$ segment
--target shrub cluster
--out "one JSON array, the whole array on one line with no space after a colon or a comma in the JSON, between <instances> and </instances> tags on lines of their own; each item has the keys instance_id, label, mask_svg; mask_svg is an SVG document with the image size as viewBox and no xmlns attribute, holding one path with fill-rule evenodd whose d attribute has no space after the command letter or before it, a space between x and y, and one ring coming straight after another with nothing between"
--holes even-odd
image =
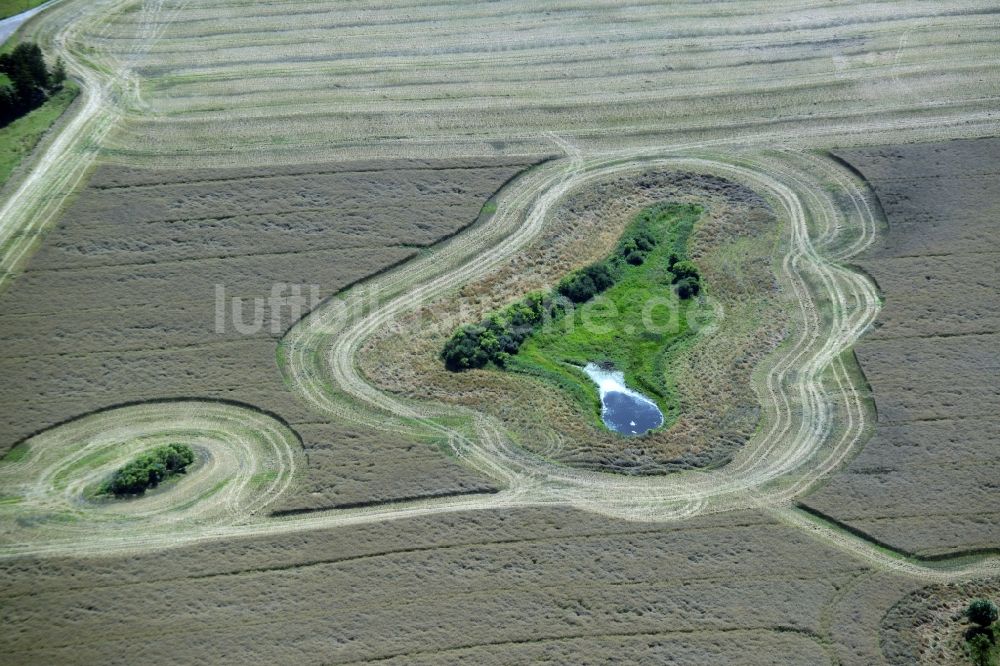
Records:
<instances>
[{"instance_id":1,"label":"shrub cluster","mask_svg":"<svg viewBox=\"0 0 1000 666\"><path fill-rule=\"evenodd\" d=\"M648 227L653 218L649 216L645 216L620 239L615 251L606 259L573 272L561 280L557 286L556 291L574 303L583 303L613 286L620 278L626 264L637 266L642 264L651 250L657 245L657 240Z\"/></svg>"},{"instance_id":2,"label":"shrub cluster","mask_svg":"<svg viewBox=\"0 0 1000 666\"><path fill-rule=\"evenodd\" d=\"M672 283L676 285L679 298L684 299L688 299L699 294L700 290L700 274L698 268L693 262L686 260L679 260L676 255L671 254L668 264L668 268L673 275Z\"/></svg>"},{"instance_id":3,"label":"shrub cluster","mask_svg":"<svg viewBox=\"0 0 1000 666\"><path fill-rule=\"evenodd\" d=\"M563 278L557 286L557 292L567 298L574 303L583 303L612 286L617 280L610 261L606 261L593 264L572 273Z\"/></svg>"},{"instance_id":4,"label":"shrub cluster","mask_svg":"<svg viewBox=\"0 0 1000 666\"><path fill-rule=\"evenodd\" d=\"M51 71L47 67L40 48L31 42L18 44L10 53L0 54L0 104L0 127L38 107L47 99L48 95L60 88L66 77L65 71L61 60L57 60Z\"/></svg>"},{"instance_id":5,"label":"shrub cluster","mask_svg":"<svg viewBox=\"0 0 1000 666\"><path fill-rule=\"evenodd\" d=\"M121 496L142 494L147 489L154 487L167 477L183 473L194 460L194 453L189 446L175 443L156 448L142 454L115 472L109 480L102 485L99 493Z\"/></svg>"},{"instance_id":6,"label":"shrub cluster","mask_svg":"<svg viewBox=\"0 0 1000 666\"><path fill-rule=\"evenodd\" d=\"M972 622L982 627L988 627L1000 618L1000 613L997 606L993 601L983 598L973 600L965 611L965 616Z\"/></svg>"},{"instance_id":7,"label":"shrub cluster","mask_svg":"<svg viewBox=\"0 0 1000 666\"><path fill-rule=\"evenodd\" d=\"M619 244L618 253L626 262L632 265L640 265L645 261L647 254L657 245L657 240L644 225L640 225L639 227L622 238Z\"/></svg>"},{"instance_id":8,"label":"shrub cluster","mask_svg":"<svg viewBox=\"0 0 1000 666\"><path fill-rule=\"evenodd\" d=\"M466 325L458 329L446 343L441 355L448 369L455 371L473 368L480 368L491 362L502 366L510 354L515 354L522 343L545 316L553 316L559 306L540 292L533 292L521 300L489 316L478 324Z\"/></svg>"},{"instance_id":9,"label":"shrub cluster","mask_svg":"<svg viewBox=\"0 0 1000 666\"><path fill-rule=\"evenodd\" d=\"M963 613L969 621L975 625L966 632L966 649L973 663L979 666L990 666L996 663L995 659L994 650L996 643L996 633L992 626L1000 617L997 605L989 599L980 598L973 600Z\"/></svg>"}]
</instances>

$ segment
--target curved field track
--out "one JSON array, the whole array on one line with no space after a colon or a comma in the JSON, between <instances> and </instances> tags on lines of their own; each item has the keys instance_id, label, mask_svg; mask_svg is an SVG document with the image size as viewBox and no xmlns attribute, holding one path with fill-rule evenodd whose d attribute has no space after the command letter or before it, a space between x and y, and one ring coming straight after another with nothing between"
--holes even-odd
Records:
<instances>
[{"instance_id":1,"label":"curved field track","mask_svg":"<svg viewBox=\"0 0 1000 666\"><path fill-rule=\"evenodd\" d=\"M251 519L252 510L267 503L293 468L291 434L264 416L234 425L226 411L201 413L195 405L161 407L176 412L167 421L154 404L116 410L68 424L28 441L28 454L5 472L25 485L18 494L22 508L63 510L73 505L82 530L60 518L31 531L30 540L5 544L5 556L132 550L230 536L272 534L460 511L549 504L577 507L635 520L672 520L708 512L773 508L775 515L876 565L906 574L944 579L996 573L997 558L929 567L885 553L858 538L820 524L787 507L787 501L819 481L855 450L866 431L866 409L840 358L866 328L878 310L877 294L868 279L831 261L816 247L840 248L838 259L872 239L876 222L864 192L846 172L836 176L853 208L840 211L813 181L822 178L803 168L814 160L780 153L750 155L726 161L708 156L585 158L567 146L573 157L547 165L514 182L501 197L490 233L462 233L427 255L330 300L290 331L283 342L288 378L318 411L371 426L403 431L447 433L456 455L506 488L495 496L423 501L278 519ZM743 182L770 198L788 225L780 278L799 302L800 316L795 334L759 372L758 392L765 407L765 426L731 464L719 470L651 478L628 478L560 467L536 458L510 444L500 424L472 414L469 427L444 425L456 421L445 407L404 401L379 391L358 374L352 357L365 339L399 313L452 290L511 256L540 233L551 207L574 188L612 173L626 173L652 165L711 173ZM196 434L196 444L262 441L276 461L261 499L242 495L255 475L221 462L217 466L235 475L234 490L208 493L209 500L175 504L167 497L186 497L179 486L138 502L135 519L180 511L176 521L151 520L143 524L102 520L101 507L80 506L81 491L117 464L129 449L118 447L113 461L88 456L128 439L150 446L168 440L173 432ZM373 292L385 296L372 307L359 307ZM221 505L229 510L226 519L218 519ZM217 520L198 520L203 511ZM108 525L129 527L128 535ZM217 474L210 464L204 474Z\"/></svg>"},{"instance_id":2,"label":"curved field track","mask_svg":"<svg viewBox=\"0 0 1000 666\"><path fill-rule=\"evenodd\" d=\"M842 359L879 312L879 300L871 280L841 265L873 242L878 223L869 194L853 175L805 149L840 144L980 134L996 131L997 59L991 3L889 3L853 11L839 5L751 3L735 13L731 3L651 5L620 13L614 2L585 13L563 3L546 9L566 19L557 25L541 19L535 3L492 4L461 11L437 4L367 11L362 5L301 2L278 8L223 0L211 6L182 2L87 2L70 0L30 23L27 31L58 51L84 86L84 103L0 208L3 281L13 275L96 156L130 163L187 166L418 154L422 157L549 150L554 141L568 155L521 176L502 193L491 225L460 234L417 259L330 299L288 332L282 343L286 378L317 412L374 428L447 437L456 456L504 488L492 496L410 502L276 519L253 515L277 496L296 467L294 434L272 419L241 408L201 403L120 408L65 424L28 441L25 458L2 467L6 519L26 510L38 514L28 530L6 529L0 557L126 552L235 536L270 535L463 511L551 505L574 507L637 521L668 521L722 511L763 510L880 568L934 580L997 574L1000 559L987 557L928 565L895 556L789 508L790 501L810 489L855 453L871 427L863 396ZM364 341L400 314L447 294L506 261L539 235L551 210L568 192L611 174L631 173L650 166L708 173L743 183L768 198L786 224L778 277L798 305L792 337L758 371L755 382L765 422L750 443L723 469L657 478L627 478L559 467L515 447L499 423L478 414L398 398L371 385L357 370L354 357ZM199 473L118 512L80 500L87 485L120 461L118 442L161 443L177 432L192 436L209 457ZM485 25L523 25L519 37L497 43ZM403 48L417 25L431 47ZM184 488L197 489L198 502L187 503ZM605 55L624 67L607 72Z\"/></svg>"},{"instance_id":3,"label":"curved field track","mask_svg":"<svg viewBox=\"0 0 1000 666\"><path fill-rule=\"evenodd\" d=\"M18 461L0 464L0 484L9 500L0 506L10 538L29 538L41 531L59 539L88 541L95 532L132 541L137 534L166 536L197 527L243 523L261 512L286 490L301 462L301 445L294 432L271 417L251 409L228 404L200 401L153 403L118 408L88 416L32 437ZM124 500L94 500L88 496L106 476L144 451L176 441L188 443L196 450L198 461L188 473L139 498ZM8 525L26 528L21 535L18 529Z\"/></svg>"}]
</instances>

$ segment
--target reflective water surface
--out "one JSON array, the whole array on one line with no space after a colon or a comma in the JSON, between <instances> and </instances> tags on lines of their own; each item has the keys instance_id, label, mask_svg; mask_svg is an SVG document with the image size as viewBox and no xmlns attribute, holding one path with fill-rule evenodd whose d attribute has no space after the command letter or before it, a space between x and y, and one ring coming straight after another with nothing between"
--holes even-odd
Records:
<instances>
[{"instance_id":1,"label":"reflective water surface","mask_svg":"<svg viewBox=\"0 0 1000 666\"><path fill-rule=\"evenodd\" d=\"M651 399L627 387L622 372L602 369L594 363L588 363L584 368L584 372L598 385L602 404L602 420L609 429L624 435L641 435L664 424L661 411Z\"/></svg>"}]
</instances>

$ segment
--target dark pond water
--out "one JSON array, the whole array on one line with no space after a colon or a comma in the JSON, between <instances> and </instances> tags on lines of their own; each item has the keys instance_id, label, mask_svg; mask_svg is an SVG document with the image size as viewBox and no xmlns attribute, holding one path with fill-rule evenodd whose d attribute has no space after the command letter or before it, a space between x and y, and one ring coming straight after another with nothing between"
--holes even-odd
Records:
<instances>
[{"instance_id":1,"label":"dark pond water","mask_svg":"<svg viewBox=\"0 0 1000 666\"><path fill-rule=\"evenodd\" d=\"M608 428L622 434L631 435L643 434L662 425L663 417L658 407L647 399L615 391L604 393L603 402L602 419Z\"/></svg>"},{"instance_id":2,"label":"dark pond water","mask_svg":"<svg viewBox=\"0 0 1000 666\"><path fill-rule=\"evenodd\" d=\"M599 387L602 404L602 420L609 429L624 435L641 435L663 424L663 414L651 399L625 386L622 372L602 369L594 363L588 363L583 370Z\"/></svg>"}]
</instances>

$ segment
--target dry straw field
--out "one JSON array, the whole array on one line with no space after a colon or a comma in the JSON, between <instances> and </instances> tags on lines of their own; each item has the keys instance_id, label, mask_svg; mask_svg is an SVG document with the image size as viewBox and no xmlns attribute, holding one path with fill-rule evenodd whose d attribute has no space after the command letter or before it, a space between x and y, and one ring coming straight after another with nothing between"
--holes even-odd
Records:
<instances>
[{"instance_id":1,"label":"dry straw field","mask_svg":"<svg viewBox=\"0 0 1000 666\"><path fill-rule=\"evenodd\" d=\"M806 501L810 506L903 551L927 555L995 549L1000 541L1000 517L998 513L997 406L1000 402L1000 317L996 215L1000 201L1000 184L995 174L1000 154L1000 140L992 139L857 150L843 153L872 183L885 210L889 228L882 241L858 262L880 285L886 303L872 331L857 348L858 359L873 388L879 415L875 436L847 468Z\"/></svg>"},{"instance_id":2,"label":"dry straw field","mask_svg":"<svg viewBox=\"0 0 1000 666\"><path fill-rule=\"evenodd\" d=\"M9 453L0 463L0 648L9 663L128 663L139 641L145 662L277 663L764 663L815 664L941 663L956 656L954 608L963 594L995 589L1000 567L996 528L996 286L983 267L996 257L997 148L999 83L997 8L989 2L723 2L621 3L64 0L25 24L21 34L60 54L83 89L81 100L0 194L0 436ZM447 377L433 357L450 330L603 255L637 209L664 199L704 206L691 246L708 277L709 323L674 369L686 401L680 427L636 445L595 431L555 392L491 370ZM192 442L202 461L182 480L121 505L88 501L86 489L136 453L178 438ZM230 297L261 298L265 325L246 332L218 325L217 286ZM317 299L297 311L265 299L274 284L317 285ZM624 461L640 474L610 473Z\"/></svg>"}]
</instances>

